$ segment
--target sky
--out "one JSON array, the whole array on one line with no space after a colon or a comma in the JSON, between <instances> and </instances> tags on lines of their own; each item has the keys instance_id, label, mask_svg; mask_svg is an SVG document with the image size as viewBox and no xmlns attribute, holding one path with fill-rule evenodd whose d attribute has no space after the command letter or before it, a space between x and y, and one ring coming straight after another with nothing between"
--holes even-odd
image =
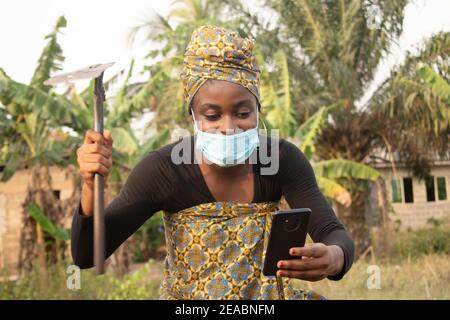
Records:
<instances>
[{"instance_id":1,"label":"sky","mask_svg":"<svg viewBox=\"0 0 450 320\"><path fill-rule=\"evenodd\" d=\"M95 0L41 0L37 1L29 0L14 0L8 1L2 0L0 6L0 32L2 43L7 45L0 49L0 66L16 81L28 83L31 79L38 59L46 42L45 35L51 32L59 16L64 15L68 22L58 39L66 58L63 67L65 73L97 63L115 62L114 66L105 73L105 78L124 68L128 67L132 57L136 57L136 67L142 66L144 56L148 48L142 40L132 46L128 45L127 36L131 28L141 23L147 16L151 16L153 10L165 15L169 7L171 1L151 1L137 0L117 1Z\"/></svg>"},{"instance_id":2,"label":"sky","mask_svg":"<svg viewBox=\"0 0 450 320\"><path fill-rule=\"evenodd\" d=\"M67 21L67 27L63 28L58 40L62 48L65 59L62 72L71 72L98 63L116 62L113 66L105 71L104 79L107 79L121 70L128 68L132 58L135 58L134 70L140 71L144 64L144 57L151 48L140 35L134 45L129 45L127 40L130 30L152 16L154 11L162 15L166 14L172 1L126 0L75 0L13 0L9 1L1 0L0 5L0 33L2 46L0 48L0 67L15 81L26 83L30 82L40 55L46 43L45 36L52 31L59 16L64 15ZM142 133L142 129L152 118L153 114L146 114L143 118L134 121L132 125L136 135L141 141L146 140ZM79 91L87 87L89 80L76 82L76 86ZM142 79L136 72L130 81L138 81ZM64 87L58 86L57 91L63 91Z\"/></svg>"},{"instance_id":3,"label":"sky","mask_svg":"<svg viewBox=\"0 0 450 320\"><path fill-rule=\"evenodd\" d=\"M128 66L133 56L136 61L135 70L139 70L144 64L144 56L151 47L140 36L133 45L128 45L127 36L132 27L138 25L152 15L153 10L163 15L167 13L173 1L126 0L38 0L1 0L0 5L0 34L1 38L0 57L0 67L16 81L26 83L30 81L40 54L46 42L44 36L51 31L60 15L64 15L69 23L58 38L66 58L63 67L63 72L68 72L97 63L115 62L115 65L105 72L105 79ZM377 71L374 85L368 89L360 104L368 99L377 86L388 74L391 67L403 59L406 50L411 50L424 39L433 33L442 30L450 31L450 0L413 0L405 9L404 32L397 45L393 46L392 51ZM76 88L86 87L86 82L81 82ZM135 75L131 80L139 80L139 76Z\"/></svg>"},{"instance_id":4,"label":"sky","mask_svg":"<svg viewBox=\"0 0 450 320\"><path fill-rule=\"evenodd\" d=\"M394 44L390 50L391 52L380 64L372 84L368 89L365 94L359 102L362 105L373 93L377 87L389 74L390 69L403 61L407 50L414 51L420 43L434 33L441 31L450 31L450 0L412 0L405 9L404 24L403 33L399 39L397 44Z\"/></svg>"}]
</instances>

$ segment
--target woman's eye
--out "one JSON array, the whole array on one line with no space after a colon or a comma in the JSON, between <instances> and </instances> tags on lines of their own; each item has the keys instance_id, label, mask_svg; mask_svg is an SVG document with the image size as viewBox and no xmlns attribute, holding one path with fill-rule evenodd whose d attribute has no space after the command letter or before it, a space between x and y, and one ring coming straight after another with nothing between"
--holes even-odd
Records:
<instances>
[{"instance_id":1,"label":"woman's eye","mask_svg":"<svg viewBox=\"0 0 450 320\"><path fill-rule=\"evenodd\" d=\"M205 115L205 118L209 121L215 121L219 119L220 117L220 115L218 114L213 114L211 115Z\"/></svg>"},{"instance_id":2,"label":"woman's eye","mask_svg":"<svg viewBox=\"0 0 450 320\"><path fill-rule=\"evenodd\" d=\"M236 114L238 115L237 116L240 118L247 118L250 114L250 112L240 112Z\"/></svg>"}]
</instances>

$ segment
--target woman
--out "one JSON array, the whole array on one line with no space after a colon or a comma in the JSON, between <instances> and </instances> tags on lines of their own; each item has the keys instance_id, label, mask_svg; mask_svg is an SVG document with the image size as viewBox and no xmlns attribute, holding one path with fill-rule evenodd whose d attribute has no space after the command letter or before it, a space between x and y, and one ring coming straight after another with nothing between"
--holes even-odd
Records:
<instances>
[{"instance_id":1,"label":"woman","mask_svg":"<svg viewBox=\"0 0 450 320\"><path fill-rule=\"evenodd\" d=\"M277 287L275 278L262 275L261 270L272 214L283 195L291 208L307 207L312 210L308 231L315 244L290 249L290 254L297 259L279 262L277 274L284 282L283 295L289 299L303 298L290 284L290 277L314 282L326 278L339 281L349 269L354 258L354 243L319 190L310 163L297 147L286 140L269 139L258 134L259 92L259 70L253 53L254 41L221 28L205 26L194 31L185 55L182 77L187 105L192 116L195 135L151 152L133 169L119 194L105 210L107 257L156 212L163 210L165 227L167 252L162 289L162 298L187 299L276 299L282 296ZM95 171L107 177L111 168L112 137L108 130L103 135L89 131L82 146L77 151L83 186L81 202L73 217L72 236L72 253L75 263L82 268L93 267L93 178ZM269 149L270 160L277 170L269 174L263 172L268 163L261 162L263 149Z\"/></svg>"}]
</instances>

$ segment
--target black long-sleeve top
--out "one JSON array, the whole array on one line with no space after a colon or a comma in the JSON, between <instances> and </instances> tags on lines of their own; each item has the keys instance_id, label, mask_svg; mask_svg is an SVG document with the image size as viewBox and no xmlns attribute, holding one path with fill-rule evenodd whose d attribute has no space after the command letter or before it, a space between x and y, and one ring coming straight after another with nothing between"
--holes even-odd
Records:
<instances>
[{"instance_id":1,"label":"black long-sleeve top","mask_svg":"<svg viewBox=\"0 0 450 320\"><path fill-rule=\"evenodd\" d=\"M155 213L161 210L172 213L203 203L210 203L216 201L210 191L197 164L193 162L195 158L192 151L189 164L184 163L178 164L171 159L172 151L179 152L180 142L190 146L193 151L194 137L188 137L147 154L132 170L119 194L105 209L105 236L106 256L108 257ZM293 144L283 139L279 139L279 169L275 174L269 175L261 174L261 169L270 165L259 159L253 164L254 182L254 197L252 202L278 201L283 195L292 209L306 207L312 210L308 228L308 232L314 242L321 242L327 245L337 245L342 248L344 255L344 267L338 275L327 277L332 280L340 280L350 268L354 258L354 243L319 189L310 163L301 151ZM80 202L73 215L71 234L71 245L73 260L81 268L89 268L93 266L93 218L83 215ZM266 139L269 152L271 155L270 139ZM184 155L182 150L179 154Z\"/></svg>"}]
</instances>

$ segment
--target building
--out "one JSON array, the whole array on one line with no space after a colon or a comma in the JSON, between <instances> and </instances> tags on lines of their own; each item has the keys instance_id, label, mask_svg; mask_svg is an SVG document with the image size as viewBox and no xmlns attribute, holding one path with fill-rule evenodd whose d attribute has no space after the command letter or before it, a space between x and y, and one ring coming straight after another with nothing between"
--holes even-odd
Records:
<instances>
[{"instance_id":1,"label":"building","mask_svg":"<svg viewBox=\"0 0 450 320\"><path fill-rule=\"evenodd\" d=\"M16 171L12 178L6 182L0 182L0 271L5 271L11 274L15 274L19 255L20 243L20 238L22 226L22 205L26 197L27 187L30 181L30 170L24 169ZM72 178L66 171L59 167L50 167L50 173L55 195L62 200L72 196L73 188Z\"/></svg>"},{"instance_id":2,"label":"building","mask_svg":"<svg viewBox=\"0 0 450 320\"><path fill-rule=\"evenodd\" d=\"M390 220L397 223L402 230L411 229L416 229L430 226L429 219L446 220L450 220L450 202L449 198L450 182L450 160L435 160L431 166L430 179L420 181L418 178L413 177L406 167L400 163L396 163L394 168L390 162L378 163L372 164L380 173L385 182L387 194L387 199L391 207L389 216Z\"/></svg>"}]
</instances>

